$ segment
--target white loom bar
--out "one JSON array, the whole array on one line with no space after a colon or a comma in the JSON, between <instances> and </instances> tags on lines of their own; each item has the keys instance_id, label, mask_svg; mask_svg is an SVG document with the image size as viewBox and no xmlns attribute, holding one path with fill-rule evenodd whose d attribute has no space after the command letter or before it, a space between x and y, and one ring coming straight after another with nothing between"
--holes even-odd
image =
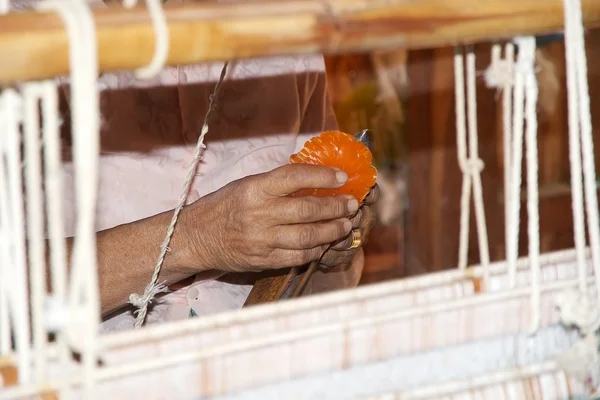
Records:
<instances>
[{"instance_id":1,"label":"white loom bar","mask_svg":"<svg viewBox=\"0 0 600 400\"><path fill-rule=\"evenodd\" d=\"M399 393L401 400L410 400L425 399L434 396L447 396L464 391L521 379L528 378L547 373L557 372L559 369L554 361L549 361L544 363L529 365L521 367L508 369L474 377L467 379L463 379L437 385L427 386Z\"/></svg>"},{"instance_id":2,"label":"white loom bar","mask_svg":"<svg viewBox=\"0 0 600 400\"><path fill-rule=\"evenodd\" d=\"M99 370L97 375L99 380L111 379L137 373L164 368L168 366L202 360L212 357L250 350L275 344L288 342L335 332L370 326L387 322L462 308L470 306L504 301L518 297L525 297L530 296L530 288L524 287L496 293L487 294L466 298L430 305L411 307L411 309L354 319L346 322L337 322L316 327L258 338L249 339L205 349L194 351L179 355L157 358L147 361ZM570 280L550 283L542 286L541 292L565 289L576 287L578 280ZM139 340L147 340L143 335L139 335ZM589 283L593 284L591 278Z\"/></svg>"},{"instance_id":3,"label":"white loom bar","mask_svg":"<svg viewBox=\"0 0 600 400\"><path fill-rule=\"evenodd\" d=\"M308 297L297 300L250 307L242 313L238 311L221 313L205 318L198 318L186 320L180 324L168 324L148 327L140 332L134 331L126 331L115 333L109 333L101 337L103 348L123 347L137 343L141 340L156 340L173 335L183 334L237 323L242 323L260 318L265 319L276 315L301 312L318 308L358 301L362 301L402 292L434 287L446 284L456 283L468 279L482 277L482 267L471 267L464 271L454 269L421 277L417 277L365 286L357 290L340 291L314 297ZM547 265L564 262L571 262L574 255L573 249L543 254L541 260L542 265ZM506 264L503 260L490 264L490 272L494 275L504 275L506 271ZM529 267L529 259L525 257L518 260L517 266L524 270Z\"/></svg>"},{"instance_id":4,"label":"white loom bar","mask_svg":"<svg viewBox=\"0 0 600 400\"><path fill-rule=\"evenodd\" d=\"M30 296L32 317L33 349L36 356L34 360L34 377L39 382L44 381L47 372L44 357L46 342L46 333L44 325L44 309L46 289L45 247L43 226L44 222L42 184L41 153L39 114L38 109L40 94L36 84L27 84L23 86L24 104L24 133L25 173L27 204L27 222L29 277L31 294Z\"/></svg>"},{"instance_id":5,"label":"white loom bar","mask_svg":"<svg viewBox=\"0 0 600 400\"><path fill-rule=\"evenodd\" d=\"M452 302L420 307L416 312L412 309L401 312L389 312L375 316L368 316L350 321L342 321L296 331L273 334L256 338L247 339L241 342L218 345L205 350L200 350L193 352L187 352L166 357L154 357L150 360L113 367L108 367L98 370L97 380L120 379L127 375L143 373L168 367L222 356L233 353L250 350L277 344L293 342L331 333L350 330L392 321L413 316L417 314L424 317L426 313L436 312L441 313L465 307L468 303L464 298ZM497 302L506 299L507 295L516 295L525 298L530 294L526 287L519 290L511 290L510 293L505 292L499 293L495 296L483 295L477 297L486 297L475 303L480 304ZM578 280L574 279L569 281L558 281L544 286L543 290L562 290L568 286L576 287ZM35 387L13 389L6 392L7 398L15 398L34 391ZM73 374L68 381L74 385L80 385L82 380L80 375ZM593 285L593 279L590 279L589 283ZM146 341L144 337L139 339Z\"/></svg>"},{"instance_id":6,"label":"white loom bar","mask_svg":"<svg viewBox=\"0 0 600 400\"><path fill-rule=\"evenodd\" d=\"M67 271L66 264L67 258L64 239L63 214L61 201L63 192L60 145L60 128L58 112L58 87L54 81L46 81L39 84L42 91L43 141L44 146L46 209L48 224L52 294L59 307L66 307L66 277ZM59 367L62 371L66 371L70 354L64 331L58 331L56 335L56 341L60 355L59 358L60 362ZM59 387L61 397L68 396L68 386Z\"/></svg>"},{"instance_id":7,"label":"white loom bar","mask_svg":"<svg viewBox=\"0 0 600 400\"><path fill-rule=\"evenodd\" d=\"M584 261L585 257L583 253L585 246L585 235L583 201L582 195L583 189L581 180L582 174L579 121L577 113L578 107L578 99L576 81L576 72L573 68L575 61L575 55L572 42L570 36L572 21L570 7L565 3L565 46L568 113L569 150L572 204L574 236L574 241L579 269L580 283L579 289L583 292L585 291L585 281L586 273L584 265ZM563 0L566 2L572 0Z\"/></svg>"},{"instance_id":8,"label":"white loom bar","mask_svg":"<svg viewBox=\"0 0 600 400\"><path fill-rule=\"evenodd\" d=\"M9 131L5 133L6 155L10 184L11 224L13 243L13 250L12 281L11 312L13 320L15 346L17 350L17 365L19 369L19 384L28 383L31 379L31 371L30 360L32 354L30 344L29 304L26 272L25 241L25 234L24 229L25 225L22 176L21 171L21 150L19 129L21 116L9 111L7 126ZM2 96L9 110L20 110L21 102L18 93L12 89L5 89Z\"/></svg>"}]
</instances>

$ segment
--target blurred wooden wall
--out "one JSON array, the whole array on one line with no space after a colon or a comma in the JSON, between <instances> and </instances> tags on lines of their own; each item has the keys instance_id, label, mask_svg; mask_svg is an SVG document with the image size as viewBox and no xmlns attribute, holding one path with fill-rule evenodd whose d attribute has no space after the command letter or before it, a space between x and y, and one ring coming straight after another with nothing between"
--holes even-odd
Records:
<instances>
[{"instance_id":1,"label":"blurred wooden wall","mask_svg":"<svg viewBox=\"0 0 600 400\"><path fill-rule=\"evenodd\" d=\"M409 201L406 225L405 269L402 275L410 275L439 270L456 266L458 257L459 210L462 176L457 166L454 99L453 48L430 49L409 52L408 145L408 183ZM572 247L572 214L570 202L566 96L564 47L562 42L555 42L543 48L544 57L552 61L546 68L554 68L559 84L554 95L548 86L540 88L540 102L548 103L549 95L556 99L556 110L538 111L539 127L538 147L539 158L541 246L543 252ZM480 156L485 163L482 179L491 258L495 260L504 258L504 230L502 128L501 96L494 91L486 88L480 76L477 86L479 146ZM586 41L596 154L596 160L600 160L600 31L596 30L588 33ZM469 263L477 263L479 259L474 215L471 205ZM479 44L474 47L477 57L477 71L484 71L490 61L490 44ZM520 245L520 254L527 254L525 203L522 203Z\"/></svg>"}]
</instances>

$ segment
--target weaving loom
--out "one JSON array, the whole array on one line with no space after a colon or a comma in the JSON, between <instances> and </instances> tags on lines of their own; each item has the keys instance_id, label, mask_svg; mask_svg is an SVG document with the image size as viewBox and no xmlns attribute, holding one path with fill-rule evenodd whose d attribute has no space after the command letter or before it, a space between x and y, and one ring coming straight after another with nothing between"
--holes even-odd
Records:
<instances>
[{"instance_id":1,"label":"weaving loom","mask_svg":"<svg viewBox=\"0 0 600 400\"><path fill-rule=\"evenodd\" d=\"M348 0L202 4L162 4L155 0L137 8L131 0L100 9L79 0L39 2L33 10L16 12L0 0L0 61L0 399L136 398L225 399L587 399L600 387L600 290L600 231L583 27L600 25L600 3L596 0L412 0ZM463 173L459 263L454 270L328 294L251 307L244 310L106 335L98 335L99 309L95 227L99 116L97 75L118 70L137 71L138 78L151 78L166 65L192 64L250 57L317 52L343 52L395 47L417 48L456 45L455 61L457 161ZM540 255L537 198L537 87L534 62L535 36L565 30L569 111L569 144L576 248ZM477 141L474 54L461 46L483 40L497 40L485 78L491 90L501 89L505 149L506 261L490 263ZM55 172L60 168L57 82L52 78L69 75L72 88L73 157L78 215L73 258L67 279L61 223L61 183ZM522 173L527 173L528 257L517 258ZM466 266L471 198L474 203L481 266ZM47 218L53 255L50 261L52 293L46 291L42 242L44 218ZM144 308L160 288L155 276L145 293L131 301ZM194 162L201 152L203 135L210 135L210 124L205 122ZM27 162L21 175L20 140ZM44 177L35 173L44 163Z\"/></svg>"}]
</instances>

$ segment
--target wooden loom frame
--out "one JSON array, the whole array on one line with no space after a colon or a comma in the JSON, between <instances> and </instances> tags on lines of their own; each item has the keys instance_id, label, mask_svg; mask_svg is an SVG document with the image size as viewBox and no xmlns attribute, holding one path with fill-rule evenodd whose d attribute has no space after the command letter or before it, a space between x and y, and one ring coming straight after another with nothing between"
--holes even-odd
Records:
<instances>
[{"instance_id":1,"label":"wooden loom frame","mask_svg":"<svg viewBox=\"0 0 600 400\"><path fill-rule=\"evenodd\" d=\"M165 6L171 34L168 65L185 64L239 58L313 52L343 52L396 47L422 48L507 38L517 35L546 33L561 30L563 23L561 0L475 0L461 1L460 9L449 0L363 1L356 0L304 1L295 0L284 4L268 1L246 4L193 4ZM0 16L0 84L11 84L18 81L43 79L68 73L68 54L67 38L59 18L53 14L27 13ZM138 68L148 63L154 53L154 35L149 16L143 6L129 11L114 5L94 12L97 25L100 69L104 72ZM585 26L600 26L600 2L596 0L582 0ZM541 371L552 370L553 366L540 366ZM110 336L106 341L110 348L111 340L119 342ZM557 322L555 315L547 322ZM281 34L275 38L274 31Z\"/></svg>"},{"instance_id":2,"label":"wooden loom frame","mask_svg":"<svg viewBox=\"0 0 600 400\"><path fill-rule=\"evenodd\" d=\"M519 35L543 34L563 30L562 0L289 0L285 2L258 0L250 3L194 4L168 4L164 6L170 34L168 65L186 64L242 58L312 52L337 53L398 47L413 48L436 47L489 40L505 39ZM24 12L0 16L0 85L17 81L34 80L64 75L68 72L68 48L67 37L59 17L51 13ZM130 10L113 3L108 8L95 9L100 71L132 70L147 64L154 54L154 33L148 12L142 5ZM589 27L600 26L600 1L582 0L584 24Z\"/></svg>"}]
</instances>

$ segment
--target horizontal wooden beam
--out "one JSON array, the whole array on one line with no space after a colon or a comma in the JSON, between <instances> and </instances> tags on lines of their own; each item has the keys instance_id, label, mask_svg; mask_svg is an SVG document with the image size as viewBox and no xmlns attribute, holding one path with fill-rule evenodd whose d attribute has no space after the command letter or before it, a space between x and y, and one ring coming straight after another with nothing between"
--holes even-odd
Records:
<instances>
[{"instance_id":1,"label":"horizontal wooden beam","mask_svg":"<svg viewBox=\"0 0 600 400\"><path fill-rule=\"evenodd\" d=\"M306 53L339 53L399 47L413 48L436 47L456 44L508 38L516 35L545 33L562 30L563 22L562 0L307 0L269 1L258 0L249 2L165 4L170 34L168 66L253 57ZM68 41L60 17L51 13L23 12L0 16L0 84L65 75L68 71ZM154 37L149 15L144 6L126 10L116 3L94 10L97 31L100 71L133 70L149 63L154 53ZM586 27L600 25L600 0L582 0Z\"/></svg>"}]
</instances>

